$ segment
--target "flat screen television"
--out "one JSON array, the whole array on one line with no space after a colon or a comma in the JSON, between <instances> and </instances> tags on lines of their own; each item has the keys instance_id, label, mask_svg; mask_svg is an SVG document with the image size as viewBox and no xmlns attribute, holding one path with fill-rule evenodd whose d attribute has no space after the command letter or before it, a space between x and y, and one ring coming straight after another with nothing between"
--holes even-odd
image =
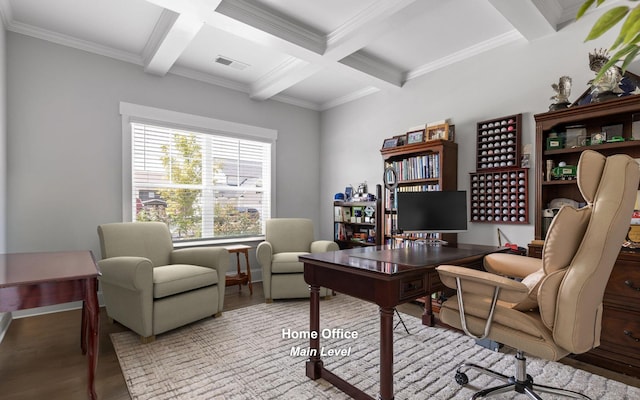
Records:
<instances>
[{"instance_id":1,"label":"flat screen television","mask_svg":"<svg viewBox=\"0 0 640 400\"><path fill-rule=\"evenodd\" d=\"M421 192L397 192L397 230L404 233L448 233L463 232L467 230L467 204L466 191L425 191Z\"/></svg>"}]
</instances>

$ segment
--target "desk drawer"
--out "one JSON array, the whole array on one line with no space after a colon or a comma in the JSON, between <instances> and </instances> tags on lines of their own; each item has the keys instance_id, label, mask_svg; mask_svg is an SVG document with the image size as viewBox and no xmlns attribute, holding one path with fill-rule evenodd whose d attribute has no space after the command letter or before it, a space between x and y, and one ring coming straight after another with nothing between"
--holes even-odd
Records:
<instances>
[{"instance_id":1,"label":"desk drawer","mask_svg":"<svg viewBox=\"0 0 640 400\"><path fill-rule=\"evenodd\" d=\"M640 310L640 269L637 263L625 260L619 258L616 262L609 279L605 292L605 303L610 302L615 302L626 308L634 308Z\"/></svg>"},{"instance_id":2,"label":"desk drawer","mask_svg":"<svg viewBox=\"0 0 640 400\"><path fill-rule=\"evenodd\" d=\"M427 294L425 278L423 275L419 275L412 277L407 277L402 279L400 287L400 300L412 299L423 296Z\"/></svg>"},{"instance_id":3,"label":"desk drawer","mask_svg":"<svg viewBox=\"0 0 640 400\"><path fill-rule=\"evenodd\" d=\"M640 313L631 312L610 307L606 307L603 316L600 349L626 355L637 360L640 359L640 340L640 322Z\"/></svg>"}]
</instances>

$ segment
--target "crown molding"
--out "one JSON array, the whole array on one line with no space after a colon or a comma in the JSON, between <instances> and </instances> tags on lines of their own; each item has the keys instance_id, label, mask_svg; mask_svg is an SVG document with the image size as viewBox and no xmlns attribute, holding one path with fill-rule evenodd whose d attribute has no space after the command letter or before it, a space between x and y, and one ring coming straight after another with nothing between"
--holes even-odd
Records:
<instances>
[{"instance_id":1,"label":"crown molding","mask_svg":"<svg viewBox=\"0 0 640 400\"><path fill-rule=\"evenodd\" d=\"M324 53L326 46L326 42L324 34L320 33L309 27L299 22L290 19L270 9L248 0L222 0L215 10L215 12L226 16L268 33L286 41L297 45L318 54Z\"/></svg>"},{"instance_id":2,"label":"crown molding","mask_svg":"<svg viewBox=\"0 0 640 400\"><path fill-rule=\"evenodd\" d=\"M35 27L19 22L12 21L7 25L6 29L13 32L33 37L65 46L116 59L138 65L143 65L143 61L141 55L115 49L92 42L79 39L66 35Z\"/></svg>"},{"instance_id":3,"label":"crown molding","mask_svg":"<svg viewBox=\"0 0 640 400\"><path fill-rule=\"evenodd\" d=\"M474 56L498 47L505 45L514 41L522 39L523 37L516 29L503 34L470 47L463 49L445 57L440 58L433 62L425 64L410 71L406 75L406 81L412 80L431 72Z\"/></svg>"}]
</instances>

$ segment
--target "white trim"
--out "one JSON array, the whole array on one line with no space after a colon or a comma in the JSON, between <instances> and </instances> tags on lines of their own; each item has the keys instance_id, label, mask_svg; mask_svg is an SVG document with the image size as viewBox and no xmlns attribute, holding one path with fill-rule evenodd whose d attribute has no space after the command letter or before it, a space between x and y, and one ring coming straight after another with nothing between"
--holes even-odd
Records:
<instances>
[{"instance_id":1,"label":"white trim","mask_svg":"<svg viewBox=\"0 0 640 400\"><path fill-rule=\"evenodd\" d=\"M250 137L254 139L268 140L274 143L277 139L277 130L222 120L190 114L124 102L120 102L120 114L129 120L140 118L147 120L161 122L181 127L186 127L226 134L230 134L235 136Z\"/></svg>"}]
</instances>

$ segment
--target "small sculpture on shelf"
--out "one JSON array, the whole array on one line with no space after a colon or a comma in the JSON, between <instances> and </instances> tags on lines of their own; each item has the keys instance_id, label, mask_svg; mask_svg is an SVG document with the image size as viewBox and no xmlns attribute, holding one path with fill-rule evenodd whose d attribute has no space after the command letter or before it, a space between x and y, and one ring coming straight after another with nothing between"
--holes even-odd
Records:
<instances>
[{"instance_id":1,"label":"small sculpture on shelf","mask_svg":"<svg viewBox=\"0 0 640 400\"><path fill-rule=\"evenodd\" d=\"M599 102L618 97L621 93L625 92L620 88L620 83L623 77L622 71L618 66L613 65L604 72L601 77L594 79L589 82L591 86L591 94L592 102ZM594 53L589 53L589 65L590 69L598 74L602 68L609 60L608 51L605 49L594 49Z\"/></svg>"},{"instance_id":2,"label":"small sculpture on shelf","mask_svg":"<svg viewBox=\"0 0 640 400\"><path fill-rule=\"evenodd\" d=\"M549 110L551 111L563 109L569 107L570 103L568 98L569 98L571 91L571 87L572 79L568 76L561 76L557 84L553 83L551 86L557 94L549 99L556 101L550 105Z\"/></svg>"}]
</instances>

